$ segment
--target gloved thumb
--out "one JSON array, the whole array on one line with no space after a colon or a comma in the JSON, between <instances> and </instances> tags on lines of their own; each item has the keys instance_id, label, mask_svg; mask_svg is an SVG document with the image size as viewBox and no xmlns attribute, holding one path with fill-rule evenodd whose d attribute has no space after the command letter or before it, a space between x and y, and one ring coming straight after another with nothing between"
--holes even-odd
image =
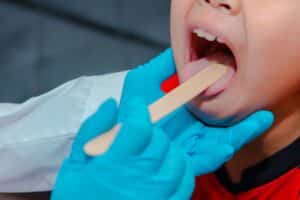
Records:
<instances>
[{"instance_id":1,"label":"gloved thumb","mask_svg":"<svg viewBox=\"0 0 300 200\"><path fill-rule=\"evenodd\" d=\"M81 162L85 162L90 157L85 154L85 153L83 148L86 143L97 136L109 130L116 124L117 118L117 105L115 100L111 98L105 101L92 116L89 117L82 125L73 143L72 149L70 157L73 161Z\"/></svg>"},{"instance_id":2,"label":"gloved thumb","mask_svg":"<svg viewBox=\"0 0 300 200\"><path fill-rule=\"evenodd\" d=\"M114 141L110 147L107 153L110 153L119 158L126 157L133 155L137 155L143 151L150 142L152 135L152 124L150 119L150 115L146 104L142 98L132 97L127 103L123 105L125 107L123 111L126 112L121 122L121 128Z\"/></svg>"}]
</instances>

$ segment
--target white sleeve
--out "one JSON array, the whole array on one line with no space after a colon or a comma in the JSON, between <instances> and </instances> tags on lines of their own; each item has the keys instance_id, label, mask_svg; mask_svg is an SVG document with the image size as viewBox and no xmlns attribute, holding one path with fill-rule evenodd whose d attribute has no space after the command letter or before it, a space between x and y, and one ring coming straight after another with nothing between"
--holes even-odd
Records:
<instances>
[{"instance_id":1,"label":"white sleeve","mask_svg":"<svg viewBox=\"0 0 300 200\"><path fill-rule=\"evenodd\" d=\"M106 75L86 77L82 77L67 83L41 96L32 98L21 104L0 103L0 192L19 192L42 191L51 190L58 170L63 159L69 153L70 145L82 122L97 109L102 102L109 97L113 97L119 100L125 76L127 72L120 72Z\"/></svg>"}]
</instances>

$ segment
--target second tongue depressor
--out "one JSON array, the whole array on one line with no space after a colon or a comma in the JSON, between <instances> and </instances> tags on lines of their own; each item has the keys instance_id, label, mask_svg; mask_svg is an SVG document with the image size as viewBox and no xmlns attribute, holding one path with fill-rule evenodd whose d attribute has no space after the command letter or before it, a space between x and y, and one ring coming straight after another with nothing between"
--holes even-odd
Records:
<instances>
[{"instance_id":1,"label":"second tongue depressor","mask_svg":"<svg viewBox=\"0 0 300 200\"><path fill-rule=\"evenodd\" d=\"M195 97L201 93L211 85L221 78L222 76L226 74L227 70L226 66L219 64L212 64L202 70L196 74L190 79L179 86L166 95L162 97L152 104L148 106L151 118L152 124L158 121L181 106L185 104ZM114 140L122 125L119 123L110 130L98 136L90 141L84 146L84 150L87 155L92 156L97 156L105 153L110 146Z\"/></svg>"}]
</instances>

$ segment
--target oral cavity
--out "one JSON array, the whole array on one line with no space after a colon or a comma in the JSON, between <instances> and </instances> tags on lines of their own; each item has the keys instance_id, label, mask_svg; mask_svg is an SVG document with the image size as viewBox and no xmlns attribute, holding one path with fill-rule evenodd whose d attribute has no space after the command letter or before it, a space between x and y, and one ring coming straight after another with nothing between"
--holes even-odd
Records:
<instances>
[{"instance_id":1,"label":"oral cavity","mask_svg":"<svg viewBox=\"0 0 300 200\"><path fill-rule=\"evenodd\" d=\"M200 95L205 96L212 96L224 91L230 81L233 77L235 73L237 67L235 58L230 48L219 39L217 37L210 34L202 31L197 32L192 34L191 41L190 58L190 62L185 65L181 73L181 78L183 82L189 79L198 72L205 68L210 66L212 64L218 63L227 66L228 68L226 75L212 85L205 91Z\"/></svg>"}]
</instances>

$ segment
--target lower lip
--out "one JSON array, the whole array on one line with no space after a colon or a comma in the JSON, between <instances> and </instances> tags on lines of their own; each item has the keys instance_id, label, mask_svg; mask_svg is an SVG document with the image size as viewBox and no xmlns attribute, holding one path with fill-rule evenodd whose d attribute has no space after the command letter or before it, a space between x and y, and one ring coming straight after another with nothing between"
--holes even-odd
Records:
<instances>
[{"instance_id":1,"label":"lower lip","mask_svg":"<svg viewBox=\"0 0 300 200\"><path fill-rule=\"evenodd\" d=\"M217 81L211 85L204 91L200 94L199 95L199 96L204 97L210 97L215 96L221 93L227 89L235 74L235 68L236 67L228 65L224 65L227 66L227 73ZM205 68L215 63L204 58L201 59L196 61L194 61L189 63L185 65L181 73L181 81L185 82L186 81L190 79L191 77Z\"/></svg>"}]
</instances>

